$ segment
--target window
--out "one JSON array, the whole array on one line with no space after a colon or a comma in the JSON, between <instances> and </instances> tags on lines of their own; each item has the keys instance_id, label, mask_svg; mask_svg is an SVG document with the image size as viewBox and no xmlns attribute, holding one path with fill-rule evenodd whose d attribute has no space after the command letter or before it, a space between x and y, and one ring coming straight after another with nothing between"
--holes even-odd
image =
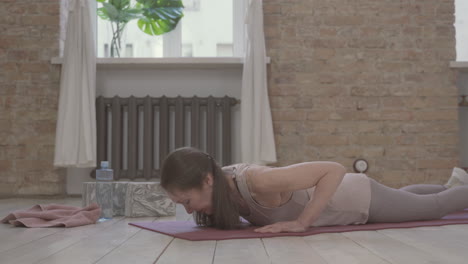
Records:
<instances>
[{"instance_id":1,"label":"window","mask_svg":"<svg viewBox=\"0 0 468 264\"><path fill-rule=\"evenodd\" d=\"M133 44L126 44L125 49L126 47L125 52L125 56L128 57L133 57Z\"/></svg>"},{"instance_id":2,"label":"window","mask_svg":"<svg viewBox=\"0 0 468 264\"><path fill-rule=\"evenodd\" d=\"M104 45L104 56L102 57L109 57L110 55L109 49L109 45L110 44L106 43Z\"/></svg>"},{"instance_id":3,"label":"window","mask_svg":"<svg viewBox=\"0 0 468 264\"><path fill-rule=\"evenodd\" d=\"M125 28L121 38L121 48L119 54L120 57L230 57L234 56L239 57L243 55L244 25L244 15L245 5L247 0L183 0L184 6L184 16L179 22L177 28L170 32L160 36L151 36L144 33L138 28L136 19L130 21ZM96 22L97 24L97 53L98 57L113 57L110 50L113 31L111 23L98 17ZM97 8L101 7L101 3L97 3ZM132 4L135 4L136 0L131 0Z\"/></svg>"},{"instance_id":4,"label":"window","mask_svg":"<svg viewBox=\"0 0 468 264\"><path fill-rule=\"evenodd\" d=\"M456 60L459 61L468 61L468 1L464 0L455 0L455 18L456 40L456 55L457 53Z\"/></svg>"},{"instance_id":5,"label":"window","mask_svg":"<svg viewBox=\"0 0 468 264\"><path fill-rule=\"evenodd\" d=\"M225 43L223 44L217 44L217 49L216 49L218 58L219 57L232 57L233 55L233 45L229 43Z\"/></svg>"},{"instance_id":6,"label":"window","mask_svg":"<svg viewBox=\"0 0 468 264\"><path fill-rule=\"evenodd\" d=\"M200 7L200 1L202 0L185 0L184 2L184 6L186 11L199 11Z\"/></svg>"},{"instance_id":7,"label":"window","mask_svg":"<svg viewBox=\"0 0 468 264\"><path fill-rule=\"evenodd\" d=\"M193 45L190 43L184 43L186 44L182 44L182 57L193 57Z\"/></svg>"}]
</instances>

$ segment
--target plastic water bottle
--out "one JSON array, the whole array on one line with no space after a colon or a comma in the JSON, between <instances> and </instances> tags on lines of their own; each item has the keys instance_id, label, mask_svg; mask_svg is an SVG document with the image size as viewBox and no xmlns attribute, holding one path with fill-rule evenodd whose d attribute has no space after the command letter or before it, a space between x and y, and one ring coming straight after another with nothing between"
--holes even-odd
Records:
<instances>
[{"instance_id":1,"label":"plastic water bottle","mask_svg":"<svg viewBox=\"0 0 468 264\"><path fill-rule=\"evenodd\" d=\"M113 183L112 185L113 177L113 170L109 168L109 161L101 161L101 168L96 170L96 200L101 208L101 215L99 221L100 222L110 219L112 219L113 215Z\"/></svg>"}]
</instances>

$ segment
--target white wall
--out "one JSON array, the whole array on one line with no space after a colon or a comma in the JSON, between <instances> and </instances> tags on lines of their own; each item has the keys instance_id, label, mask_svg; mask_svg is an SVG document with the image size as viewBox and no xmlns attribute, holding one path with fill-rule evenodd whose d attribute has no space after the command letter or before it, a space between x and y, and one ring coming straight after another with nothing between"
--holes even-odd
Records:
<instances>
[{"instance_id":1,"label":"white wall","mask_svg":"<svg viewBox=\"0 0 468 264\"><path fill-rule=\"evenodd\" d=\"M456 8L455 17L456 39L456 61L468 61L468 0L455 0L455 10ZM468 167L468 107L459 107L459 127L460 149L460 165L464 167ZM458 75L457 85L460 95L468 95L468 71L460 71Z\"/></svg>"},{"instance_id":2,"label":"white wall","mask_svg":"<svg viewBox=\"0 0 468 264\"><path fill-rule=\"evenodd\" d=\"M456 45L457 61L468 61L468 0L455 0L455 10L456 8L455 17L456 39Z\"/></svg>"},{"instance_id":3,"label":"white wall","mask_svg":"<svg viewBox=\"0 0 468 264\"><path fill-rule=\"evenodd\" d=\"M460 165L463 167L468 167L468 111L468 107L459 107L459 127L460 149ZM457 84L458 90L460 95L468 95L468 71L458 71Z\"/></svg>"},{"instance_id":4,"label":"white wall","mask_svg":"<svg viewBox=\"0 0 468 264\"><path fill-rule=\"evenodd\" d=\"M144 96L148 95L153 96L159 96L163 95L170 96L191 96L195 95L200 96L206 96L210 95L217 96L222 96L226 95L238 98L240 98L241 78L241 65L237 68L227 69L189 69L185 68L175 69L116 69L100 69L97 78L97 96L102 95L108 97L116 95L123 96Z\"/></svg>"}]
</instances>

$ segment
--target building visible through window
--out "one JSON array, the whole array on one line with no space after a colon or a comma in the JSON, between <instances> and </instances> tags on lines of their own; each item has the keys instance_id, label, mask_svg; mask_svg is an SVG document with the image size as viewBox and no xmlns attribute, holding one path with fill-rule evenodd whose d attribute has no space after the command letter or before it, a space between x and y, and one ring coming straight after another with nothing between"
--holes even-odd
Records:
<instances>
[{"instance_id":1,"label":"building visible through window","mask_svg":"<svg viewBox=\"0 0 468 264\"><path fill-rule=\"evenodd\" d=\"M200 1L202 0L185 0L183 1L184 5L186 11L198 11L200 8Z\"/></svg>"},{"instance_id":2,"label":"building visible through window","mask_svg":"<svg viewBox=\"0 0 468 264\"><path fill-rule=\"evenodd\" d=\"M126 44L125 49L125 56L128 57L133 57L133 44Z\"/></svg>"},{"instance_id":3,"label":"building visible through window","mask_svg":"<svg viewBox=\"0 0 468 264\"><path fill-rule=\"evenodd\" d=\"M104 45L104 56L102 57L110 57L109 46L108 42L107 44L106 42Z\"/></svg>"},{"instance_id":4,"label":"building visible through window","mask_svg":"<svg viewBox=\"0 0 468 264\"><path fill-rule=\"evenodd\" d=\"M182 44L182 57L193 57L193 45L190 43Z\"/></svg>"},{"instance_id":5,"label":"building visible through window","mask_svg":"<svg viewBox=\"0 0 468 264\"><path fill-rule=\"evenodd\" d=\"M217 44L217 57L232 57L233 55L233 45L229 43L227 44Z\"/></svg>"}]
</instances>

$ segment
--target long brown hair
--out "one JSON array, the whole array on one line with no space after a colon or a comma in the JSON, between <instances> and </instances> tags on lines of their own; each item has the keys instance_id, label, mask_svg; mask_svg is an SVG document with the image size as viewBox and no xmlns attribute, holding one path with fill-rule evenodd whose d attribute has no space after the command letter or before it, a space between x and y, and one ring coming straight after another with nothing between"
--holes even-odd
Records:
<instances>
[{"instance_id":1,"label":"long brown hair","mask_svg":"<svg viewBox=\"0 0 468 264\"><path fill-rule=\"evenodd\" d=\"M224 229L233 229L238 227L240 223L238 204L234 201L232 192L222 169L210 155L194 148L188 147L184 147L176 150L167 156L163 163L161 171L161 186L168 191L175 191L173 190L186 191L192 189L202 189L203 180L210 172L213 177L213 193L212 198L213 214L209 215L202 213L194 212L194 219L197 224L203 226L209 226Z\"/></svg>"}]
</instances>

